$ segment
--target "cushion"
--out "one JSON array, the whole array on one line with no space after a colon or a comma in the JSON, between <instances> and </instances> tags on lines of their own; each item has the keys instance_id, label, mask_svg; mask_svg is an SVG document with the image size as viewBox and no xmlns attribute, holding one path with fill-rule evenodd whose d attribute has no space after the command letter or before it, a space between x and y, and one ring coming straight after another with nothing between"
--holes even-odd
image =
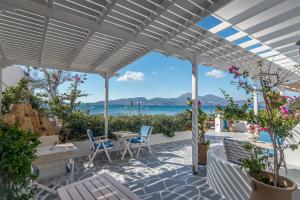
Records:
<instances>
[{"instance_id":1,"label":"cushion","mask_svg":"<svg viewBox=\"0 0 300 200\"><path fill-rule=\"evenodd\" d=\"M127 141L131 140L129 141L132 143L140 143L144 142L145 138L141 137L135 137L130 140L130 139L127 139Z\"/></svg>"}]
</instances>

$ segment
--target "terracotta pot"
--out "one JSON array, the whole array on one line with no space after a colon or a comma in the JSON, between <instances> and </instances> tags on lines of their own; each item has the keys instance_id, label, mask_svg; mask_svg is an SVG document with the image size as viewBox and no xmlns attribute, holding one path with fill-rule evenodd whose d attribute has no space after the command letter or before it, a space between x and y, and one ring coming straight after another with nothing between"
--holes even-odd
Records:
<instances>
[{"instance_id":1,"label":"terracotta pot","mask_svg":"<svg viewBox=\"0 0 300 200\"><path fill-rule=\"evenodd\" d=\"M233 121L229 121L228 124L228 128L229 132L235 132L234 122Z\"/></svg>"},{"instance_id":2,"label":"terracotta pot","mask_svg":"<svg viewBox=\"0 0 300 200\"><path fill-rule=\"evenodd\" d=\"M297 188L296 184L294 182L287 178L282 176L279 177L279 181L280 185L284 185L284 187L275 187L261 182L250 176L252 187L252 191L250 199L253 200L263 200L267 199L278 200L292 200L292 194ZM269 172L264 172L264 174L268 176L272 176L273 175Z\"/></svg>"},{"instance_id":3,"label":"terracotta pot","mask_svg":"<svg viewBox=\"0 0 300 200\"><path fill-rule=\"evenodd\" d=\"M202 144L198 143L198 164L201 165L206 165L207 163L207 153L209 146L208 144Z\"/></svg>"},{"instance_id":4,"label":"terracotta pot","mask_svg":"<svg viewBox=\"0 0 300 200\"><path fill-rule=\"evenodd\" d=\"M230 125L228 129L229 131L230 132L235 132L235 127L231 126Z\"/></svg>"}]
</instances>

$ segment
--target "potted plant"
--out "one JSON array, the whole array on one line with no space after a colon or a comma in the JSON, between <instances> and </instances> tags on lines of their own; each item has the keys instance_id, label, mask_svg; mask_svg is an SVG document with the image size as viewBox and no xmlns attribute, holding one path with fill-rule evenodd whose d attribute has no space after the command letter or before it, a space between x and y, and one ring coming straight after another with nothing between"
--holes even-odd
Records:
<instances>
[{"instance_id":1,"label":"potted plant","mask_svg":"<svg viewBox=\"0 0 300 200\"><path fill-rule=\"evenodd\" d=\"M290 200L292 197L292 193L296 188L296 184L287 178L279 175L279 170L284 159L284 150L289 147L293 150L297 149L299 144L295 143L284 144L282 141L289 139L293 139L293 133L291 130L296 126L298 122L288 110L287 111L286 104L290 98L280 94L279 89L284 84L289 81L289 77L291 77L293 72L291 70L273 69L270 65L266 66L261 60L257 62L257 66L255 70L257 73L253 74L251 78L258 80L259 84L254 88L249 80L250 74L246 71L241 73L237 67L233 66L229 68L229 72L233 74L239 88L244 88L247 94L254 91L254 89L261 95L264 101L266 109L261 111L256 115L252 111L247 118L250 123L257 124L261 131L267 131L271 139L274 152L274 164L271 172L267 172L262 164L258 162L256 156L252 156L251 159L244 161L244 167L248 167L251 180L252 189L251 198L259 200L261 199L265 199L265 195L268 194L268 198L274 200Z\"/></svg>"},{"instance_id":2,"label":"potted plant","mask_svg":"<svg viewBox=\"0 0 300 200\"><path fill-rule=\"evenodd\" d=\"M221 89L221 93L222 92L225 99L227 101L227 105L223 106L218 105L216 109L219 110L219 111L222 116L228 123L228 130L231 132L235 132L235 130L234 123L239 120L243 120L246 112L248 108L248 101L247 101L241 106L234 101L234 100L225 90Z\"/></svg>"},{"instance_id":3,"label":"potted plant","mask_svg":"<svg viewBox=\"0 0 300 200\"><path fill-rule=\"evenodd\" d=\"M201 103L202 102L198 101L198 132L199 137L198 148L198 164L201 165L206 165L207 163L207 152L209 148L209 140L206 140L205 137L206 129L207 131L206 124L207 114L201 110ZM190 106L192 106L192 101L189 97L187 100L187 104ZM190 115L192 115L192 111L188 110L190 113Z\"/></svg>"},{"instance_id":4,"label":"potted plant","mask_svg":"<svg viewBox=\"0 0 300 200\"><path fill-rule=\"evenodd\" d=\"M31 167L32 162L36 159L36 150L39 143L38 136L29 131L24 131L20 129L17 125L9 125L4 123L0 120L0 153L1 157L0 164L0 189L1 199L5 199L9 200L12 199L16 200L20 199L32 199L33 193L32 181L36 178L32 172Z\"/></svg>"}]
</instances>

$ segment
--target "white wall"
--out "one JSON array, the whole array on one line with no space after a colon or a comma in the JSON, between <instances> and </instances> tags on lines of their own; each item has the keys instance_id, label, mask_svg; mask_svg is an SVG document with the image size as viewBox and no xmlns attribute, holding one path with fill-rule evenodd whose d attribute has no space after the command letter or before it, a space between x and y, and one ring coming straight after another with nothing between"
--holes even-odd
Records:
<instances>
[{"instance_id":1,"label":"white wall","mask_svg":"<svg viewBox=\"0 0 300 200\"><path fill-rule=\"evenodd\" d=\"M3 92L6 88L7 87L15 85L23 78L25 77L25 74L23 70L20 66L14 65L13 66L9 66L5 68L2 68L2 90Z\"/></svg>"}]
</instances>

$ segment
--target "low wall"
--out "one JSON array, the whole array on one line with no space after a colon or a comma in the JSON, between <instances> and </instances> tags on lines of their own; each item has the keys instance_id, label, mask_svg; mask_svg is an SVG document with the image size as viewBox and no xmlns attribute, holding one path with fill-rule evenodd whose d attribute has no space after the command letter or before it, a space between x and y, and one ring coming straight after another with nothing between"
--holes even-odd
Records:
<instances>
[{"instance_id":1,"label":"low wall","mask_svg":"<svg viewBox=\"0 0 300 200\"><path fill-rule=\"evenodd\" d=\"M58 144L59 142L59 135L53 135L49 136L41 136L39 139L41 143L38 146L38 148L49 146L51 146L55 144Z\"/></svg>"},{"instance_id":2,"label":"low wall","mask_svg":"<svg viewBox=\"0 0 300 200\"><path fill-rule=\"evenodd\" d=\"M249 200L251 191L250 180L246 173L242 170L240 166L227 161L223 145L218 144L210 148L208 152L207 159L207 177L209 185L213 189L225 199L236 200ZM293 194L292 200L300 200L300 191L298 188Z\"/></svg>"}]
</instances>

